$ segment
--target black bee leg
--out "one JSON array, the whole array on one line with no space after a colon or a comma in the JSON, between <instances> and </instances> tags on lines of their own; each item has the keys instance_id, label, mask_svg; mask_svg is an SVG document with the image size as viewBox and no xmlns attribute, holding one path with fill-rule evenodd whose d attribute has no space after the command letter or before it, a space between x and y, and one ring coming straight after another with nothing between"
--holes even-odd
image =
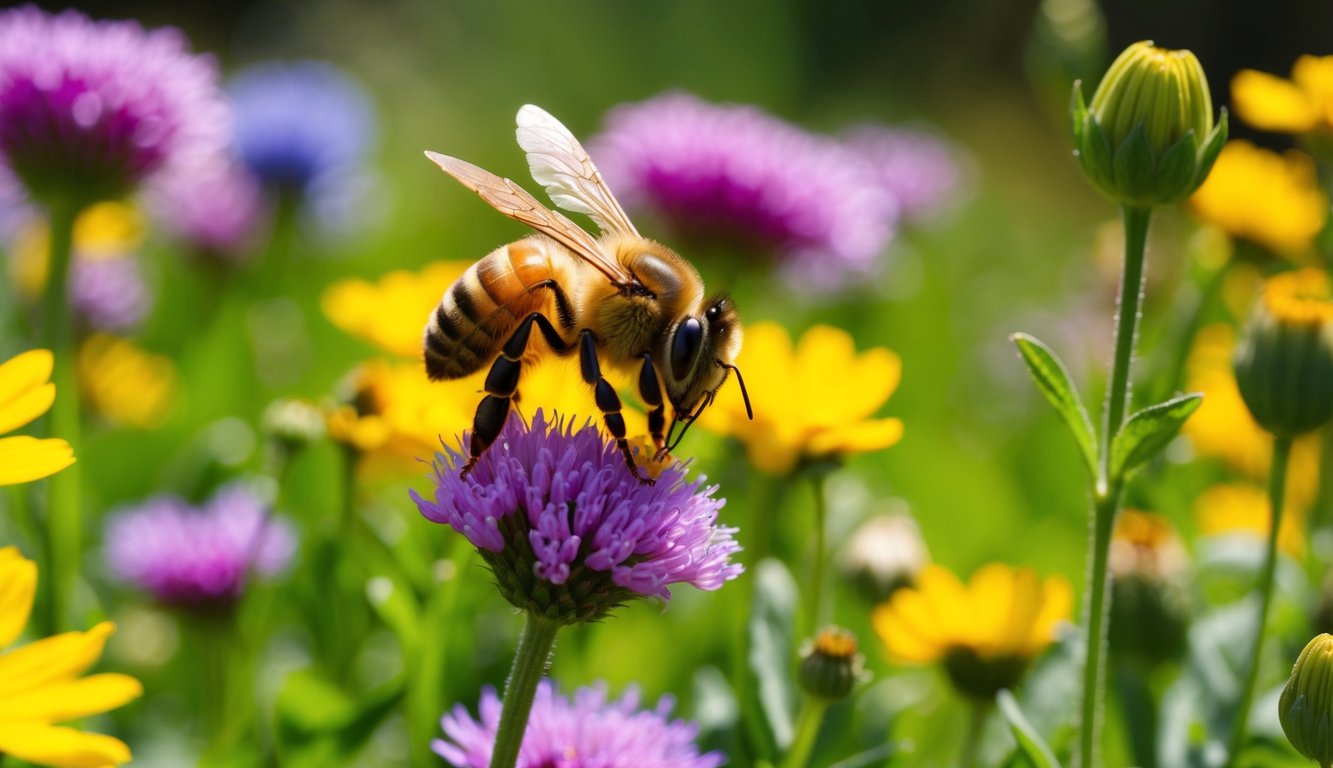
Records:
<instances>
[{"instance_id":1,"label":"black bee leg","mask_svg":"<svg viewBox=\"0 0 1333 768\"><path fill-rule=\"evenodd\" d=\"M625 459L627 465L634 477L644 484L654 484L654 480L642 476L631 451L626 436L626 427L622 413L622 406L618 395L613 387L601 374L596 348L596 337L592 331L585 329L580 333L580 360L581 372L585 382L593 385L596 405L602 412L607 429L615 439Z\"/></svg>"},{"instance_id":2,"label":"black bee leg","mask_svg":"<svg viewBox=\"0 0 1333 768\"><path fill-rule=\"evenodd\" d=\"M640 356L643 360L638 383L639 394L645 405L649 407L648 418L648 429L659 459L665 454L665 409L661 385L653 363L651 353L645 352Z\"/></svg>"},{"instance_id":3,"label":"black bee leg","mask_svg":"<svg viewBox=\"0 0 1333 768\"><path fill-rule=\"evenodd\" d=\"M479 460L481 455L494 441L504 426L512 402L517 396L517 389L521 368L521 359L526 349L533 325L536 325L549 345L556 351L564 351L568 346L548 319L540 313L534 312L523 319L502 349L500 357L495 360L489 371L484 384L486 394L475 413L470 444L470 456L460 473L465 478Z\"/></svg>"}]
</instances>

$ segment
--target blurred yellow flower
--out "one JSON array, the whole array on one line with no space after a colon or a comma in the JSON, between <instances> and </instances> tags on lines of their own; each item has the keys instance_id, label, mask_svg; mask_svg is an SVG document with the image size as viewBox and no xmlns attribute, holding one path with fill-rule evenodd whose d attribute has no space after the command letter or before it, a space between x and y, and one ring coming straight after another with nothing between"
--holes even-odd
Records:
<instances>
[{"instance_id":1,"label":"blurred yellow flower","mask_svg":"<svg viewBox=\"0 0 1333 768\"><path fill-rule=\"evenodd\" d=\"M1160 515L1126 508L1118 514L1113 532L1109 558L1109 566L1113 577L1118 578L1134 575L1156 578L1169 578L1175 576L1185 569L1188 561L1184 548L1176 531L1168 519Z\"/></svg>"},{"instance_id":2,"label":"blurred yellow flower","mask_svg":"<svg viewBox=\"0 0 1333 768\"><path fill-rule=\"evenodd\" d=\"M337 282L324 291L320 304L326 317L341 330L370 342L392 354L414 359L422 357L423 333L428 319L441 300L444 293L470 266L471 262L435 262L416 272L401 270L390 272L374 283L359 279L348 279Z\"/></svg>"},{"instance_id":3,"label":"blurred yellow flower","mask_svg":"<svg viewBox=\"0 0 1333 768\"><path fill-rule=\"evenodd\" d=\"M990 701L1000 688L1010 688L1018 683L1028 663L1053 641L1058 623L1069 619L1072 607L1072 592L1069 583L1059 575L1041 581L1033 570L994 563L976 570L966 586L951 572L937 565L926 566L918 577L917 586L900 589L872 614L872 624L893 659L909 663L943 662L952 682L960 692Z\"/></svg>"},{"instance_id":4,"label":"blurred yellow flower","mask_svg":"<svg viewBox=\"0 0 1333 768\"><path fill-rule=\"evenodd\" d=\"M858 353L850 335L841 329L822 325L809 329L794 346L786 329L776 323L758 323L746 329L744 344L736 363L742 371L754 408L754 421L748 420L739 387L725 386L712 407L705 410L699 423L716 432L738 438L746 447L749 460L757 469L772 474L791 473L802 461L879 450L893 445L900 440L904 426L898 418L871 419L897 388L901 373L901 359L887 348L877 347Z\"/></svg>"},{"instance_id":5,"label":"blurred yellow flower","mask_svg":"<svg viewBox=\"0 0 1333 768\"><path fill-rule=\"evenodd\" d=\"M1252 241L1279 254L1297 256L1310 250L1328 215L1328 199L1318 186L1313 159L1302 153L1291 151L1281 155L1244 141L1230 141L1222 150L1208 178L1189 200L1191 208L1201 218L1235 237Z\"/></svg>"},{"instance_id":6,"label":"blurred yellow flower","mask_svg":"<svg viewBox=\"0 0 1333 768\"><path fill-rule=\"evenodd\" d=\"M80 347L77 362L77 372L81 391L91 408L111 423L147 429L158 428L170 412L176 387L176 374L174 366L168 358L147 352L129 341L104 334L97 334L87 339Z\"/></svg>"},{"instance_id":7,"label":"blurred yellow flower","mask_svg":"<svg viewBox=\"0 0 1333 768\"><path fill-rule=\"evenodd\" d=\"M127 257L137 252L146 237L147 227L142 213L132 205L121 202L102 202L89 207L77 219L74 232L74 249L76 258L82 260L95 260ZM49 245L48 228L44 220L33 220L18 233L13 244L10 272L15 284L23 295L31 298L40 294L45 283Z\"/></svg>"},{"instance_id":8,"label":"blurred yellow flower","mask_svg":"<svg viewBox=\"0 0 1333 768\"><path fill-rule=\"evenodd\" d=\"M460 380L432 382L426 376L421 363L395 363L378 359L363 364L353 375L352 403L335 408L328 416L328 430L330 437L353 448L377 469L411 470L419 467L415 460L429 457L440 448L441 440L454 445L465 430L471 430L473 416L482 398L485 370ZM519 388L518 411L529 420L538 408L581 423L591 418L600 427L601 415L595 404L590 386L583 382L575 358L547 358L532 366L525 365ZM646 416L627 407L624 412L629 435L646 435ZM625 383L609 376L613 384Z\"/></svg>"},{"instance_id":9,"label":"blurred yellow flower","mask_svg":"<svg viewBox=\"0 0 1333 768\"><path fill-rule=\"evenodd\" d=\"M1227 324L1214 324L1203 327L1197 335L1187 363L1187 390L1204 393L1202 404L1186 422L1182 431L1200 456L1219 459L1230 469L1256 482L1265 482L1272 453L1272 437L1259 426L1244 403L1235 379L1232 361L1235 344L1235 332ZM1312 503L1318 491L1321 444L1318 435L1308 435L1294 441L1288 467L1287 498L1294 507L1305 508Z\"/></svg>"},{"instance_id":10,"label":"blurred yellow flower","mask_svg":"<svg viewBox=\"0 0 1333 768\"><path fill-rule=\"evenodd\" d=\"M55 385L49 381L55 360L49 350L33 350L17 355L0 365L0 435L22 427L43 414L50 408L56 395ZM74 463L75 457L69 444L63 439L39 439L27 436L0 437L0 486L32 481L52 475Z\"/></svg>"},{"instance_id":11,"label":"blurred yellow flower","mask_svg":"<svg viewBox=\"0 0 1333 768\"><path fill-rule=\"evenodd\" d=\"M0 753L38 765L62 768L100 768L127 763L131 757L129 748L119 739L55 725L112 710L142 695L142 687L136 679L122 674L81 675L100 658L107 637L115 630L111 622L102 622L86 632L67 632L0 653ZM28 620L35 592L38 571L34 562L23 557L15 547L0 548L0 650L14 644Z\"/></svg>"},{"instance_id":12,"label":"blurred yellow flower","mask_svg":"<svg viewBox=\"0 0 1333 768\"><path fill-rule=\"evenodd\" d=\"M1266 541L1271 529L1272 514L1266 491L1256 485L1242 484L1223 484L1209 487L1196 500L1194 508L1199 533L1204 536L1242 535L1252 537L1259 543ZM1293 505L1283 516L1278 534L1278 547L1293 558L1301 559L1305 551L1305 507Z\"/></svg>"},{"instance_id":13,"label":"blurred yellow flower","mask_svg":"<svg viewBox=\"0 0 1333 768\"><path fill-rule=\"evenodd\" d=\"M1299 134L1321 131L1333 131L1333 56L1320 56L1303 55L1295 62L1290 80L1254 70L1242 70L1232 79L1232 95L1233 107L1240 118L1251 125L1262 130Z\"/></svg>"}]
</instances>

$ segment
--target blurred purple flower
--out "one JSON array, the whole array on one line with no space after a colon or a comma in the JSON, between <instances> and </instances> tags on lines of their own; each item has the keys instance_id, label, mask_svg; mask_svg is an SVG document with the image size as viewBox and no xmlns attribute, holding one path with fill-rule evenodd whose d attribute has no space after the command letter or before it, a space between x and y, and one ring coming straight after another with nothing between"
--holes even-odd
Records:
<instances>
[{"instance_id":1,"label":"blurred purple flower","mask_svg":"<svg viewBox=\"0 0 1333 768\"><path fill-rule=\"evenodd\" d=\"M590 151L612 187L627 205L654 208L685 238L720 238L772 252L794 286L833 289L871 272L895 233L898 211L893 197L881 186L866 161L831 138L815 135L749 106L712 104L685 93L671 92L639 103L620 105L607 114L605 131L590 141Z\"/></svg>"},{"instance_id":2,"label":"blurred purple flower","mask_svg":"<svg viewBox=\"0 0 1333 768\"><path fill-rule=\"evenodd\" d=\"M71 306L76 314L84 319L95 330L114 332L126 331L138 326L150 307L150 296L136 258L130 255L109 258L82 258L74 260L69 278L68 288Z\"/></svg>"},{"instance_id":3,"label":"blurred purple flower","mask_svg":"<svg viewBox=\"0 0 1333 768\"><path fill-rule=\"evenodd\" d=\"M694 742L699 728L692 722L668 719L674 702L665 696L653 710L639 710L639 693L631 687L620 700L608 701L605 683L578 689L571 699L560 696L549 679L540 682L517 762L517 768L717 768L725 763L725 757L719 752L700 753ZM432 741L433 750L456 768L488 768L500 719L501 702L493 688L484 688L479 708L480 719L474 719L463 705L458 705L441 719L446 738Z\"/></svg>"},{"instance_id":4,"label":"blurred purple flower","mask_svg":"<svg viewBox=\"0 0 1333 768\"><path fill-rule=\"evenodd\" d=\"M895 198L903 219L924 219L943 210L955 201L960 192L962 173L958 159L945 142L930 133L918 130L862 124L844 133L844 145L870 164L882 185Z\"/></svg>"},{"instance_id":5,"label":"blurred purple flower","mask_svg":"<svg viewBox=\"0 0 1333 768\"><path fill-rule=\"evenodd\" d=\"M220 162L194 177L172 179L153 192L153 208L168 228L199 253L225 260L232 260L244 257L255 243L266 218L262 190L256 177L245 168L230 162Z\"/></svg>"},{"instance_id":6,"label":"blurred purple flower","mask_svg":"<svg viewBox=\"0 0 1333 768\"><path fill-rule=\"evenodd\" d=\"M620 452L591 424L577 430L548 422L538 409L530 429L516 413L465 480L457 471L466 458L466 447L436 455L434 501L427 501L414 491L410 494L425 518L453 527L476 546L495 574L502 593L516 606L568 624L599 618L627 599L644 596L670 597L669 585L684 582L709 591L738 576L743 568L728 558L740 548L732 536L736 529L716 525L717 515L725 500L713 497L717 486L702 488L702 480L688 483L681 465L669 466L652 485L642 484L631 475Z\"/></svg>"},{"instance_id":7,"label":"blurred purple flower","mask_svg":"<svg viewBox=\"0 0 1333 768\"><path fill-rule=\"evenodd\" d=\"M268 62L248 67L232 77L227 86L235 111L235 148L243 163L266 185L305 195L315 183L325 182L328 178L355 174L365 161L375 130L371 102L363 88L336 67L321 61Z\"/></svg>"},{"instance_id":8,"label":"blurred purple flower","mask_svg":"<svg viewBox=\"0 0 1333 768\"><path fill-rule=\"evenodd\" d=\"M267 505L253 491L235 483L222 488L200 509L175 496L152 497L139 505L114 511L107 522L105 556L112 574L152 594L158 601L180 607L203 608L229 605L243 594L251 571L262 576L273 576L288 568L297 547L294 529L285 521L271 518Z\"/></svg>"},{"instance_id":9,"label":"blurred purple flower","mask_svg":"<svg viewBox=\"0 0 1333 768\"><path fill-rule=\"evenodd\" d=\"M217 84L216 66L211 58L189 54L186 38L176 29L145 30L134 22L95 22L72 10L53 16L31 6L0 12L0 161L6 162L34 198L45 201L59 195L75 196L83 204L120 196L154 173L185 170L226 148L230 115Z\"/></svg>"}]
</instances>

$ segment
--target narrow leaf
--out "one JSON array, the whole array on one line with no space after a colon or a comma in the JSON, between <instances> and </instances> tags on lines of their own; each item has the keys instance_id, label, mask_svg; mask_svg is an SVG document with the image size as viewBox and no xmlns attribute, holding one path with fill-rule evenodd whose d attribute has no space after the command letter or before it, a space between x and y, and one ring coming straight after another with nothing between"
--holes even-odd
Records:
<instances>
[{"instance_id":1,"label":"narrow leaf","mask_svg":"<svg viewBox=\"0 0 1333 768\"><path fill-rule=\"evenodd\" d=\"M761 744L764 752L771 746L774 751L764 757L775 756L788 748L794 735L795 683L792 677L792 662L796 653L796 643L793 634L799 591L793 576L779 560L768 558L757 564L752 577L756 579L756 592L748 624L750 643L748 662L754 683L742 705L746 710L746 715L761 714L764 728L772 740L772 744ZM758 713L749 710L757 707Z\"/></svg>"},{"instance_id":2,"label":"narrow leaf","mask_svg":"<svg viewBox=\"0 0 1333 768\"><path fill-rule=\"evenodd\" d=\"M1001 690L997 696L998 706L1019 746L1019 750L1028 760L1034 768L1060 768L1060 764L1044 740L1036 731L1024 715L1017 701L1008 690Z\"/></svg>"},{"instance_id":3,"label":"narrow leaf","mask_svg":"<svg viewBox=\"0 0 1333 768\"><path fill-rule=\"evenodd\" d=\"M1095 478L1097 474L1097 462L1096 445L1092 425L1065 366L1051 349L1032 336L1016 332L1011 337L1038 388L1069 427L1083 456L1090 475Z\"/></svg>"},{"instance_id":4,"label":"narrow leaf","mask_svg":"<svg viewBox=\"0 0 1333 768\"><path fill-rule=\"evenodd\" d=\"M1120 480L1129 472L1150 459L1159 452L1173 439L1189 416L1194 413L1202 402L1203 394L1191 393L1146 408L1132 415L1112 441L1110 469L1111 479Z\"/></svg>"}]
</instances>

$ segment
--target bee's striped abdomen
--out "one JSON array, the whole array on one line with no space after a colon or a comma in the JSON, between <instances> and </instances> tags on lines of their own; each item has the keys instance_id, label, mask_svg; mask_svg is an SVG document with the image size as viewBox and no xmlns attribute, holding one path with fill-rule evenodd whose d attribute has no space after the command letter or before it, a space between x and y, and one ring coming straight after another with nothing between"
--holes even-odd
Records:
<instances>
[{"instance_id":1,"label":"bee's striped abdomen","mask_svg":"<svg viewBox=\"0 0 1333 768\"><path fill-rule=\"evenodd\" d=\"M424 354L427 372L431 379L455 379L471 374L490 364L521 319L532 312L546 309L550 303L550 292L536 287L555 277L545 241L529 238L497 249L470 267L446 292L429 319L424 333Z\"/></svg>"}]
</instances>

